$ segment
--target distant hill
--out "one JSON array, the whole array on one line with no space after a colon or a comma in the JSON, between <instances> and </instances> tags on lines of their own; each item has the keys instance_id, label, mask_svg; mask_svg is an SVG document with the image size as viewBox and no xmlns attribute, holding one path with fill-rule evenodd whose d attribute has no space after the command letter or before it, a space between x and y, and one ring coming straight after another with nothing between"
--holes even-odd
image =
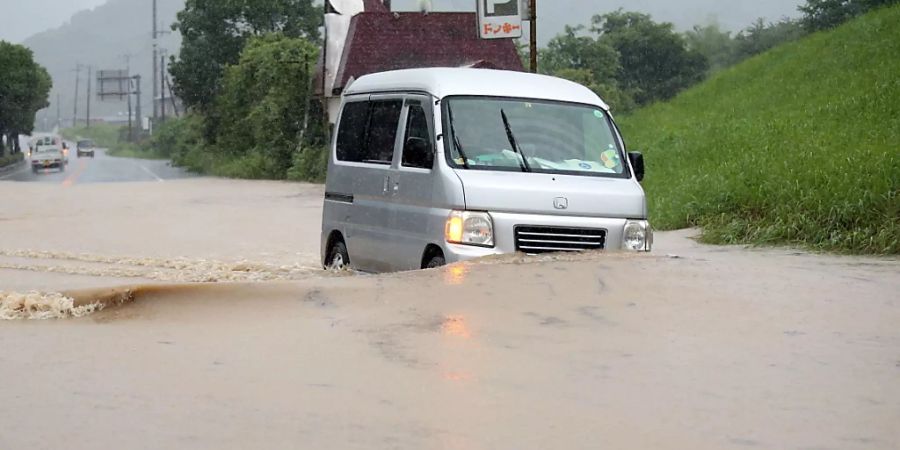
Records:
<instances>
[{"instance_id":1,"label":"distant hill","mask_svg":"<svg viewBox=\"0 0 900 450\"><path fill-rule=\"evenodd\" d=\"M37 127L43 127L45 116L49 125L55 124L57 108L56 100L59 93L63 124L70 124L73 113L76 64L93 65L95 71L99 69L124 69L126 65L124 54L132 54L131 65L132 74L141 74L144 80L142 101L144 113L152 113L151 95L152 49L151 35L152 11L150 2L146 0L110 0L106 4L75 14L69 22L58 28L39 33L25 40L22 44L34 50L36 60L47 68L55 83L50 97L51 107L38 114ZM175 20L176 14L184 7L184 0L158 0L158 19L166 31ZM92 117L114 115L128 110L124 103L100 103L95 97L92 101L91 110ZM180 37L174 34L161 37L161 47L175 53L180 46ZM78 118L83 121L85 114L85 83L88 70L83 70L81 77Z\"/></svg>"},{"instance_id":2,"label":"distant hill","mask_svg":"<svg viewBox=\"0 0 900 450\"><path fill-rule=\"evenodd\" d=\"M858 253L900 254L900 81L900 26L900 5L870 13L835 30L819 33L780 47L724 71L669 102L648 107L620 121L630 150L644 150L649 172L646 184L654 224L667 229L703 225L707 241L729 243L745 242L760 243L803 244L817 248Z\"/></svg>"}]
</instances>

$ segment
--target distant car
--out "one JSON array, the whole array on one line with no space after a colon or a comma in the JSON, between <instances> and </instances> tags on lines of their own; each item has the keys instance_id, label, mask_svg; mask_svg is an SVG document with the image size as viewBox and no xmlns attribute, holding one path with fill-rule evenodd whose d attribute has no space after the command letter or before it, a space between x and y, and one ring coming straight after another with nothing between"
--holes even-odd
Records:
<instances>
[{"instance_id":1,"label":"distant car","mask_svg":"<svg viewBox=\"0 0 900 450\"><path fill-rule=\"evenodd\" d=\"M77 157L80 158L83 156L89 156L94 159L95 154L95 150L96 144L91 140L80 140L77 142L76 151Z\"/></svg>"},{"instance_id":2,"label":"distant car","mask_svg":"<svg viewBox=\"0 0 900 450\"><path fill-rule=\"evenodd\" d=\"M65 172L65 167L64 156L60 148L55 146L37 146L32 153L31 160L32 169L34 173L38 173L41 169L47 169L56 168L61 172Z\"/></svg>"}]
</instances>

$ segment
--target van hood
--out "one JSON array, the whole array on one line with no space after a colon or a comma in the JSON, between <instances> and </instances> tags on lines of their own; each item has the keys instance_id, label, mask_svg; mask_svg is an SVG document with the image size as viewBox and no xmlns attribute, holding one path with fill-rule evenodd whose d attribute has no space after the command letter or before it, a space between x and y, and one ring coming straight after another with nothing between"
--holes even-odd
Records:
<instances>
[{"instance_id":1,"label":"van hood","mask_svg":"<svg viewBox=\"0 0 900 450\"><path fill-rule=\"evenodd\" d=\"M643 219L647 217L646 201L643 189L636 181L629 179L529 173L468 170L456 169L456 173L463 183L466 209L477 210L516 213L635 219Z\"/></svg>"}]
</instances>

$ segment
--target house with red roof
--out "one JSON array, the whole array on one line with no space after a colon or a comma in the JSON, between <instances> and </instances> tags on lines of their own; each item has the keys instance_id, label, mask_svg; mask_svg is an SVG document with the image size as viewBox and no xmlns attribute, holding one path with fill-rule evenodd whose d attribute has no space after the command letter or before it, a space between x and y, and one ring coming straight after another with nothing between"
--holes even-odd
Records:
<instances>
[{"instance_id":1,"label":"house with red roof","mask_svg":"<svg viewBox=\"0 0 900 450\"><path fill-rule=\"evenodd\" d=\"M400 69L436 67L467 67L525 71L514 42L509 39L484 40L479 38L476 12L395 12L390 10L390 0L326 0L325 46L317 77L316 94L325 98L331 123L336 122L341 93L356 79L367 74Z\"/></svg>"}]
</instances>

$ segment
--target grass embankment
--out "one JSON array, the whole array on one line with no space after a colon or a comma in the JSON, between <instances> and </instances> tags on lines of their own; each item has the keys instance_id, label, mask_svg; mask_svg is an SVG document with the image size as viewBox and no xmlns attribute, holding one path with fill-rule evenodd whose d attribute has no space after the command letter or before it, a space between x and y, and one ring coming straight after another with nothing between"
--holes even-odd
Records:
<instances>
[{"instance_id":1,"label":"grass embankment","mask_svg":"<svg viewBox=\"0 0 900 450\"><path fill-rule=\"evenodd\" d=\"M107 124L96 124L88 128L82 126L64 129L60 132L65 138L74 141L80 139L92 139L98 147L107 149L107 154L111 156L150 159L167 159L167 157L159 154L134 143L130 143L121 138L128 132L123 127Z\"/></svg>"},{"instance_id":2,"label":"grass embankment","mask_svg":"<svg viewBox=\"0 0 900 450\"><path fill-rule=\"evenodd\" d=\"M786 244L846 253L900 254L900 34L900 5L871 13L832 31L814 34L798 42L787 44L722 72L670 102L651 106L620 120L631 150L644 150L648 161L648 177L645 183L655 226L666 230L701 225L705 243Z\"/></svg>"}]
</instances>

